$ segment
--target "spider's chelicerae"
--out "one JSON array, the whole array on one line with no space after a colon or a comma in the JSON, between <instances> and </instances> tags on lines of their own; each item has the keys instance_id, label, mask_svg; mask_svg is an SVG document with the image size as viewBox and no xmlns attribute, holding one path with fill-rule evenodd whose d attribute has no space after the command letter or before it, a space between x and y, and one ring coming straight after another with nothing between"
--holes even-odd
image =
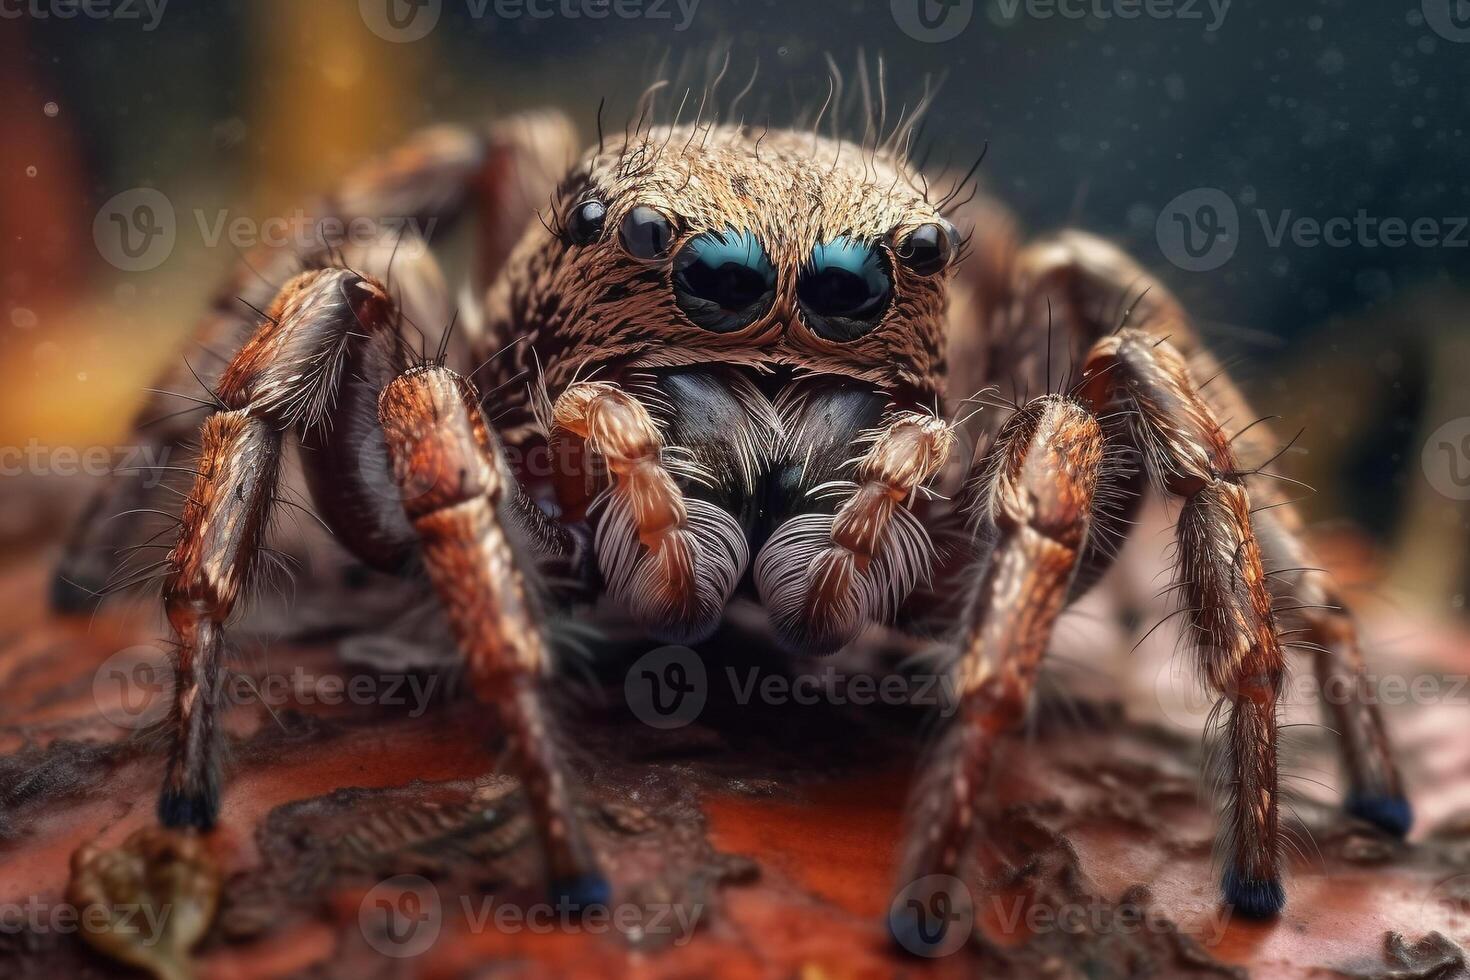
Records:
<instances>
[{"instance_id":1,"label":"spider's chelicerae","mask_svg":"<svg viewBox=\"0 0 1470 980\"><path fill-rule=\"evenodd\" d=\"M216 698L226 623L258 565L285 439L295 437L317 512L351 554L377 569L425 571L464 659L475 695L495 710L535 816L553 890L577 904L605 900L609 888L582 831L544 701L552 663L545 623L604 596L657 639L694 644L712 632L737 594L764 606L776 643L795 656L832 653L872 623L942 638L952 649L962 707L917 783L900 882L956 872L972 836L999 739L1020 721L1058 613L1102 573L1147 492L1177 499L1177 584L1204 679L1221 697L1226 796L1222 823L1224 899L1242 915L1271 916L1283 907L1276 720L1287 632L1304 637L1319 671L1360 694L1332 709L1354 813L1401 835L1411 820L1349 618L1328 579L1306 560L1296 517L1261 473L1264 426L1234 433L1253 417L1197 344L1185 313L1166 290L1111 244L1075 231L1020 244L1003 209L982 197L941 199L901 154L910 133L846 144L806 131L756 131L737 125L635 126L578 155L566 120L539 112L474 131L436 128L347 179L315 208L319 217L476 220L476 277L457 330L427 361L407 339L451 297L430 251L359 245L342 254L257 254L224 293L198 335L230 351L208 381L218 404L205 420L151 436L180 444L197 431L202 449L162 592L177 644L173 749L157 812L164 825L209 828L218 815ZM96 582L95 555L124 531L132 484L119 480L76 534L59 582ZM1066 383L1050 375L1053 361L1075 367Z\"/></svg>"}]
</instances>

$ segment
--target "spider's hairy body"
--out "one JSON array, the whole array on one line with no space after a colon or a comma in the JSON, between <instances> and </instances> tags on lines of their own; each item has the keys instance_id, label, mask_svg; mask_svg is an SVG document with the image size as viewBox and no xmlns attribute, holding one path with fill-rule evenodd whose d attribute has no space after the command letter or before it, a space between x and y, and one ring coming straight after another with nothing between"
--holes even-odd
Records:
<instances>
[{"instance_id":1,"label":"spider's hairy body","mask_svg":"<svg viewBox=\"0 0 1470 980\"><path fill-rule=\"evenodd\" d=\"M445 335L435 359L408 354L403 313L442 310L447 289L430 252L403 259L387 247L305 257L310 268L264 301L217 380L218 413L205 423L205 454L165 577L164 598L181 647L175 749L159 811L164 823L208 827L215 821L212 702L224 625L255 563L284 430L296 433L316 508L344 546L369 566L427 574L474 684L510 739L556 889L579 902L604 900L608 885L584 836L543 696L554 676L545 620L604 595L652 637L697 643L717 628L737 594L765 607L774 644L795 656L833 653L871 626L923 634L951 647L962 704L916 783L901 882L961 873L1002 737L1020 723L1057 615L1105 569L1146 491L1180 501L1178 581L1203 676L1222 699L1226 773L1223 829L1224 897L1245 915L1271 916L1283 905L1274 718L1284 670L1283 616L1320 646L1316 668L1367 689L1353 630L1326 577L1306 566L1294 516L1245 464L1258 444L1230 438L1221 421L1247 412L1227 378L1204 393L1195 373L1210 366L1177 301L1111 244L1073 231L1022 247L1004 210L984 197L952 207L900 153L904 138L851 144L808 132L709 124L643 128L573 155L565 122L543 115L515 118L477 136L434 130L405 152L351 177L324 213L398 215L473 209L479 217L480 286L460 339ZM1355 814L1402 833L1409 814L1376 709L1365 696L1335 709ZM1013 403L973 413L970 398L982 389L1007 391ZM1076 376L1059 390L1050 365L1053 345ZM904 945L931 942L893 926Z\"/></svg>"},{"instance_id":2,"label":"spider's hairy body","mask_svg":"<svg viewBox=\"0 0 1470 980\"><path fill-rule=\"evenodd\" d=\"M941 218L904 165L879 153L807 133L719 126L655 130L627 145L591 155L559 187L552 211L561 216L578 198L592 193L607 199L609 227L614 227L633 206L646 206L683 220L685 233L748 229L768 251L777 279L776 301L766 315L742 330L720 335L691 326L675 307L666 285L647 268L629 264L608 250L558 248L534 227L509 259L505 272L487 298L488 342L492 347L515 341L540 356L549 386L562 385L600 363L619 359L632 368L722 363L762 368L780 366L856 378L930 401L942 393L944 376L943 295L939 288L900 290L904 305L886 325L850 344L835 346L804 329L794 309L795 278L817 244L843 233L866 239L899 238L914 228Z\"/></svg>"}]
</instances>

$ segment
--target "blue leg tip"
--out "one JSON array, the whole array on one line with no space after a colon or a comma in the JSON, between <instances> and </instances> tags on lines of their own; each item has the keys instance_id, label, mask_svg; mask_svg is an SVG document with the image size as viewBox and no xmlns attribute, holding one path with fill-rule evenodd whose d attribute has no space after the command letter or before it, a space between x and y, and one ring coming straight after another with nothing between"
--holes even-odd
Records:
<instances>
[{"instance_id":1,"label":"blue leg tip","mask_svg":"<svg viewBox=\"0 0 1470 980\"><path fill-rule=\"evenodd\" d=\"M551 884L551 899L558 908L568 908L574 913L580 913L593 906L607 907L611 900L611 886L605 877L594 873L585 873L555 880Z\"/></svg>"},{"instance_id":2,"label":"blue leg tip","mask_svg":"<svg viewBox=\"0 0 1470 980\"><path fill-rule=\"evenodd\" d=\"M212 788L196 792L185 792L166 788L160 796L157 808L158 818L164 826L172 828L193 828L201 830L211 830L217 822L219 807L218 792Z\"/></svg>"},{"instance_id":3,"label":"blue leg tip","mask_svg":"<svg viewBox=\"0 0 1470 980\"><path fill-rule=\"evenodd\" d=\"M1401 838L1407 834L1413 823L1412 807L1407 800L1401 797L1351 795L1345 803L1345 808L1349 814L1371 824L1385 832Z\"/></svg>"},{"instance_id":4,"label":"blue leg tip","mask_svg":"<svg viewBox=\"0 0 1470 980\"><path fill-rule=\"evenodd\" d=\"M1233 910L1244 918L1256 920L1275 918L1285 906L1285 892L1282 883L1276 879L1259 880L1239 877L1233 872L1227 872L1222 883L1225 901Z\"/></svg>"}]
</instances>

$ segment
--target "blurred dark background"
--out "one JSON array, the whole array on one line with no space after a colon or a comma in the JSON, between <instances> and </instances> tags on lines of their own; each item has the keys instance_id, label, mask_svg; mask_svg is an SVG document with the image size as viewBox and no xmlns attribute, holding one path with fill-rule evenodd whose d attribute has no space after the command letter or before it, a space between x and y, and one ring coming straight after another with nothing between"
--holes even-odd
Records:
<instances>
[{"instance_id":1,"label":"blurred dark background","mask_svg":"<svg viewBox=\"0 0 1470 980\"><path fill-rule=\"evenodd\" d=\"M478 119L547 103L569 111L591 141L599 99L618 126L663 62L701 66L730 50L729 93L760 67L746 116L763 106L779 122L827 96L829 54L845 72L882 56L892 105L918 98L927 75L943 82L923 135L931 162L966 165L987 142L983 179L1033 233L1071 223L1120 240L1183 297L1266 411L1286 417L1285 432L1309 426L1287 466L1322 491L1308 506L1313 517L1348 521L1384 557L1399 590L1439 609L1462 606L1468 519L1458 476L1470 472L1469 388L1466 299L1470 188L1465 122L1470 61L1470 4L1457 0L1243 2L1173 0L650 0L373 0L99 1L92 16L59 0L15 0L0 12L3 143L0 147L0 442L121 440L142 384L167 359L234 253L202 243L189 214L224 209L259 220L330 183L351 162L428 122ZM108 263L93 241L93 219L112 196L139 186L162 190L180 215L177 247L157 268L129 273ZM1221 191L1235 211L1226 257L1197 272L1166 238L1174 210L1198 218L1197 189ZM1333 243L1273 233L1299 218L1356 222ZM1419 239L1385 245L1384 223L1421 221Z\"/></svg>"}]
</instances>

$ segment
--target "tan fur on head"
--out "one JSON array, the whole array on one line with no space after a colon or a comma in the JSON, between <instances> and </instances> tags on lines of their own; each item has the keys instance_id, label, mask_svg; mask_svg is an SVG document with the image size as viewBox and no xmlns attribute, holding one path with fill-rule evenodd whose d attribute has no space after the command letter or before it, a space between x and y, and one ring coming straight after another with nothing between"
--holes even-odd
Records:
<instances>
[{"instance_id":1,"label":"tan fur on head","mask_svg":"<svg viewBox=\"0 0 1470 980\"><path fill-rule=\"evenodd\" d=\"M884 152L805 133L732 126L699 126L649 130L587 155L562 184L545 223L533 222L489 297L491 341L499 346L523 337L522 358L535 354L553 391L611 361L641 367L723 362L765 366L781 365L859 378L926 403L943 394L945 289L949 272L927 278L910 273L890 252L913 228L942 218L910 169ZM770 313L742 330L719 335L693 325L676 304L671 285L671 257L691 236L730 229L750 230L763 245L777 272L776 301ZM888 249L895 294L880 324L863 337L843 343L822 339L808 329L795 302L796 277L817 244L844 234ZM632 258L619 245L618 224L638 205L655 208L672 222L675 238L668 256L651 262ZM561 223L574 206L590 196L603 202L609 210L601 239L585 246L571 244Z\"/></svg>"}]
</instances>

